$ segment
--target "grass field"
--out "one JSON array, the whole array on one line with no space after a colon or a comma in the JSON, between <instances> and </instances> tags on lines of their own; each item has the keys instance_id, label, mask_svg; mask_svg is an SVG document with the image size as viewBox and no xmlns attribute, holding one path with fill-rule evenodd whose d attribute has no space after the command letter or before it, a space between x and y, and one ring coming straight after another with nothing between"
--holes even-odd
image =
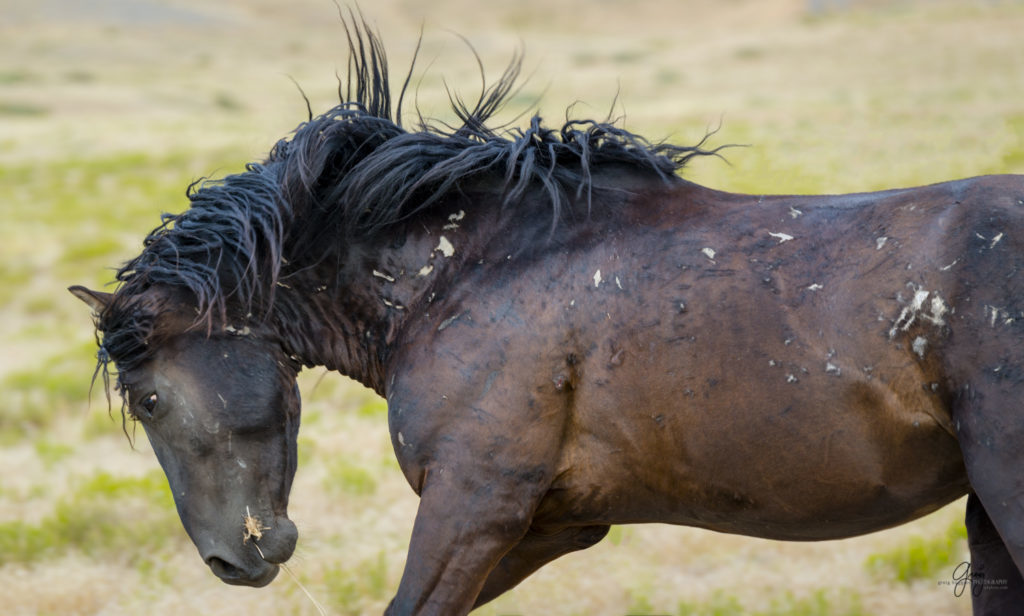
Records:
<instances>
[{"instance_id":1,"label":"grass field","mask_svg":"<svg viewBox=\"0 0 1024 616\"><path fill-rule=\"evenodd\" d=\"M331 1L70 0L0 1L0 438L0 610L5 614L316 614L312 605L286 575L262 590L228 588L206 570L181 528L161 472L140 430L132 448L98 387L87 400L95 347L87 310L64 290L69 284L103 285L112 279L112 267L135 254L161 212L185 208L184 188L196 178L235 172L265 152L305 117L305 103L289 78L299 83L318 112L336 101L335 72L345 69L344 36ZM421 25L426 29L414 91L424 115L447 117L445 83L471 98L480 87L475 60L454 31L472 40L491 76L498 76L516 47L525 47L529 79L505 115L536 109L556 124L571 104L575 116L624 115L627 128L650 137L691 144L716 127L712 144L746 144L728 151L728 161L696 160L687 177L726 190L754 192L843 192L922 184L978 174L1024 171L1024 2L852 0L845 11L811 16L801 0L615 0L496 3L462 0L380 0L363 8L385 37L396 74L407 66ZM941 584L965 556L961 501L908 526L847 541L806 544L781 543L665 526L620 527L597 547L553 563L480 614L860 615L969 614L969 602ZM305 407L291 513L301 532L292 570L333 615L380 613L398 584L417 502L392 459L383 401L339 376L311 370L300 377Z\"/></svg>"}]
</instances>

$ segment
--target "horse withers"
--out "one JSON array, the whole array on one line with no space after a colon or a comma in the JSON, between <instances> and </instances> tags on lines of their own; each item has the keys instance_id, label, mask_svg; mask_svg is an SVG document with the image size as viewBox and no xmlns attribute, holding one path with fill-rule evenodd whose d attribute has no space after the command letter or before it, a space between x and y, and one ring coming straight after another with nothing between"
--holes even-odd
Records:
<instances>
[{"instance_id":1,"label":"horse withers","mask_svg":"<svg viewBox=\"0 0 1024 616\"><path fill-rule=\"evenodd\" d=\"M848 537L906 523L969 493L966 523L976 584L975 614L1002 614L1024 603L1024 406L1024 176L983 177L918 188L843 196L768 196L728 194L689 183L676 175L689 159L715 151L653 143L607 123L573 121L556 131L535 118L526 129L498 134L485 123L511 89L516 65L471 108L458 106L463 127L404 129L392 113L382 46L376 37L356 27L354 35L356 94L323 116L309 120L246 172L193 188L190 208L150 233L141 254L120 269L114 294L71 288L96 313L102 374L113 360L127 413L142 424L166 473L183 525L211 570L227 583L263 586L292 554L298 533L286 515L301 411L294 377L302 366L325 366L354 378L387 399L390 435L401 469L420 501L403 576L389 614L460 614L497 596L552 559L599 542L612 524L663 522L767 538L803 541ZM985 578L1007 580L1000 588L985 586Z\"/></svg>"}]
</instances>

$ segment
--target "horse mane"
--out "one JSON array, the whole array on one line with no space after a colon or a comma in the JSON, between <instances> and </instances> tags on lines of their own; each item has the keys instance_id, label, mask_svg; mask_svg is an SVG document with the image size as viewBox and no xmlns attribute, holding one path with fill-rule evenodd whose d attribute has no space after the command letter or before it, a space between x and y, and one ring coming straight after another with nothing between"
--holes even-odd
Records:
<instances>
[{"instance_id":1,"label":"horse mane","mask_svg":"<svg viewBox=\"0 0 1024 616\"><path fill-rule=\"evenodd\" d=\"M146 236L142 252L117 270L118 289L110 306L100 316L98 328L103 334L102 356L109 353L122 372L141 362L148 352L144 337L150 333L135 299L153 285L168 285L191 293L197 304L197 321L211 328L214 317L227 318L229 305L242 315L267 314L284 269L321 259L342 244L373 241L399 223L420 215L473 180L493 179L504 207L513 207L529 192L539 190L551 205L552 226L558 223L565 203L585 201L588 209L594 206L594 171L615 164L670 180L695 156L717 155L718 149L703 149L707 136L694 146L653 143L608 121L567 120L560 129L547 128L536 115L526 128L490 128L488 123L514 93L523 57L516 54L498 81L485 87L472 107L449 92L452 108L462 125L455 127L418 116L415 128L407 131L401 124L401 107L415 64L415 55L393 111L387 60L381 38L352 14L345 26L350 55L345 93L339 82L340 105L299 125L290 138L277 142L264 162L247 164L245 171L216 181L201 180L188 187L189 209L178 215L163 215L161 224Z\"/></svg>"}]
</instances>

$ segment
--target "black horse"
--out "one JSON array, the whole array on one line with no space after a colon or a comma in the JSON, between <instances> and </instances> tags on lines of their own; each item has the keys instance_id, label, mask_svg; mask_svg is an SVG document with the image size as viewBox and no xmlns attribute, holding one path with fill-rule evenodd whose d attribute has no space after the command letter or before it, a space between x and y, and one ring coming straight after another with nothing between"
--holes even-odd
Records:
<instances>
[{"instance_id":1,"label":"black horse","mask_svg":"<svg viewBox=\"0 0 1024 616\"><path fill-rule=\"evenodd\" d=\"M357 25L351 39L354 71L345 103L303 125L244 173L192 187L190 208L151 231L140 254L118 271L115 294L72 288L96 312L102 375L113 360L127 413L143 425L169 481L183 525L212 571L229 584L265 585L294 551L298 532L286 514L301 409L294 378L302 366L325 366L356 379L387 399L390 433L401 468L420 501L403 579L388 611L395 614L459 614L502 594L544 564L600 541L612 523L664 522L777 539L823 541L900 525L969 493L967 523L976 584L975 613L1003 613L1024 603L1024 375L1024 177L989 177L873 194L809 197L728 195L684 181L677 174L689 160L715 150L652 143L608 123L577 121L549 130L535 117L526 129L501 133L486 126L516 80L517 63L471 107L455 104L462 126L403 129L392 112L384 53L378 38ZM1005 588L988 588L982 576L1006 580Z\"/></svg>"}]
</instances>

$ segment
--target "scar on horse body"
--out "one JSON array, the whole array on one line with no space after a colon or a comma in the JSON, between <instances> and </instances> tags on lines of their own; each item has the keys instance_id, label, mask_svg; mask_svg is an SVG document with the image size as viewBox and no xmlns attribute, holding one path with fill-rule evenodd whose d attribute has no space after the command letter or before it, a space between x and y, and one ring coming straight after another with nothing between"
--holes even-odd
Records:
<instances>
[{"instance_id":1,"label":"scar on horse body","mask_svg":"<svg viewBox=\"0 0 1024 616\"><path fill-rule=\"evenodd\" d=\"M497 133L485 123L512 88L517 64L472 107L455 106L464 126L403 128L391 109L383 47L357 23L352 34L356 94L277 144L264 162L190 191L191 207L148 234L141 254L119 269L115 294L71 288L96 313L101 375L113 360L127 413L141 423L168 478L184 527L211 570L229 584L264 585L293 553L298 533L286 516L300 414L295 377L301 366L324 366L348 375L387 398L390 435L402 470L420 500L404 573L389 614L462 614L504 592L554 558L598 543L612 524L661 522L784 540L828 540L904 524L969 493L966 519L974 573L1008 581L1004 589L976 584L975 614L993 614L1024 601L1024 406L1024 177L983 177L911 189L838 196L762 196L729 194L694 185L676 175L688 160L714 151L649 142L607 122L570 122L557 131L534 119L526 129ZM263 536L243 538L243 517L262 523Z\"/></svg>"}]
</instances>

